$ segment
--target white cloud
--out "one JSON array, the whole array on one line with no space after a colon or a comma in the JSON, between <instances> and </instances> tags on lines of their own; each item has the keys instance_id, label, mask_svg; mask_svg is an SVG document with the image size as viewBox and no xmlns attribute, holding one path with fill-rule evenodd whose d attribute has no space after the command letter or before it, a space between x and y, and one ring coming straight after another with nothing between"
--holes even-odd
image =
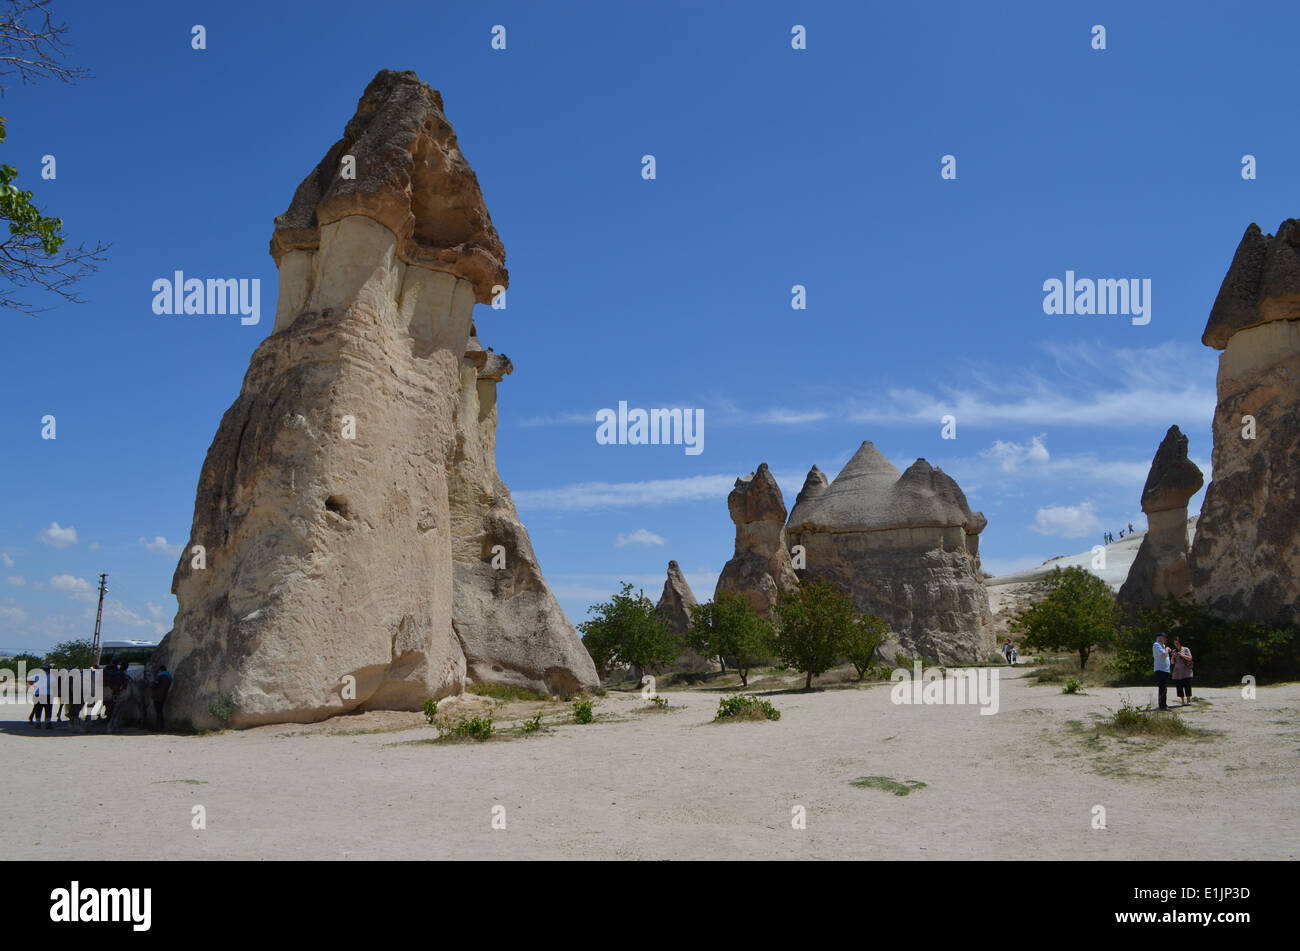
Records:
<instances>
[{"instance_id":1,"label":"white cloud","mask_svg":"<svg viewBox=\"0 0 1300 951\"><path fill-rule=\"evenodd\" d=\"M19 623L25 621L28 616L25 610L12 602L9 602L4 604L0 604L0 618L11 623Z\"/></svg>"},{"instance_id":2,"label":"white cloud","mask_svg":"<svg viewBox=\"0 0 1300 951\"><path fill-rule=\"evenodd\" d=\"M26 584L26 579L22 576L8 576L6 579L6 583L16 586L22 586Z\"/></svg>"},{"instance_id":3,"label":"white cloud","mask_svg":"<svg viewBox=\"0 0 1300 951\"><path fill-rule=\"evenodd\" d=\"M1074 506L1052 506L1039 508L1036 513L1035 521L1031 528L1036 532L1046 535L1056 535L1065 538L1078 538L1100 533L1101 526L1092 501L1088 500Z\"/></svg>"},{"instance_id":4,"label":"white cloud","mask_svg":"<svg viewBox=\"0 0 1300 951\"><path fill-rule=\"evenodd\" d=\"M70 575L65 574L52 577L49 583L49 589L67 595L75 600L87 601L95 599L97 588L87 580Z\"/></svg>"},{"instance_id":5,"label":"white cloud","mask_svg":"<svg viewBox=\"0 0 1300 951\"><path fill-rule=\"evenodd\" d=\"M49 527L44 530L37 536L38 540L58 549L62 549L74 546L78 541L77 531L74 526L62 527L56 522L52 522Z\"/></svg>"},{"instance_id":6,"label":"white cloud","mask_svg":"<svg viewBox=\"0 0 1300 951\"><path fill-rule=\"evenodd\" d=\"M101 549L100 542L94 541L89 544L88 548L93 551Z\"/></svg>"},{"instance_id":7,"label":"white cloud","mask_svg":"<svg viewBox=\"0 0 1300 951\"><path fill-rule=\"evenodd\" d=\"M146 602L145 607L151 618L155 620L161 620L164 615L164 608L151 602Z\"/></svg>"},{"instance_id":8,"label":"white cloud","mask_svg":"<svg viewBox=\"0 0 1300 951\"><path fill-rule=\"evenodd\" d=\"M979 452L979 456L995 460L1004 472L1016 472L1024 463L1045 464L1050 460L1050 455L1045 445L1046 433L1033 437L1026 445L1008 441L996 440L990 448Z\"/></svg>"},{"instance_id":9,"label":"white cloud","mask_svg":"<svg viewBox=\"0 0 1300 951\"><path fill-rule=\"evenodd\" d=\"M15 563L11 556L6 553L4 554L0 554L0 559L2 559L5 567L11 569L15 567Z\"/></svg>"},{"instance_id":10,"label":"white cloud","mask_svg":"<svg viewBox=\"0 0 1300 951\"><path fill-rule=\"evenodd\" d=\"M156 627L155 623L144 618L137 612L128 608L121 602L114 599L106 599L104 606L104 617L106 621L137 627L143 627L152 628Z\"/></svg>"},{"instance_id":11,"label":"white cloud","mask_svg":"<svg viewBox=\"0 0 1300 951\"><path fill-rule=\"evenodd\" d=\"M661 546L665 544L664 538L646 529L639 529L629 534L618 533L616 541L616 546L620 547L632 544L639 544L657 546Z\"/></svg>"},{"instance_id":12,"label":"white cloud","mask_svg":"<svg viewBox=\"0 0 1300 951\"><path fill-rule=\"evenodd\" d=\"M155 536L153 540L151 541L143 537L139 538L139 543L143 545L149 551L155 554L171 555L174 556L179 554L183 548L183 544L169 544L164 536Z\"/></svg>"},{"instance_id":13,"label":"white cloud","mask_svg":"<svg viewBox=\"0 0 1300 951\"><path fill-rule=\"evenodd\" d=\"M613 483L601 482L578 483L556 489L523 490L511 492L518 508L571 510L634 505L663 505L699 501L717 501L727 497L741 472L636 482ZM779 484L801 487L805 477L804 473L774 474Z\"/></svg>"}]
</instances>

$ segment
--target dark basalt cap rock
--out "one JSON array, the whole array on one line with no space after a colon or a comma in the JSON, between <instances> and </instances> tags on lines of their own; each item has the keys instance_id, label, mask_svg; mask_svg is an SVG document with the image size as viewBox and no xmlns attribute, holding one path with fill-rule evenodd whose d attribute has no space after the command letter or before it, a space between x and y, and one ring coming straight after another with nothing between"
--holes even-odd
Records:
<instances>
[{"instance_id":1,"label":"dark basalt cap rock","mask_svg":"<svg viewBox=\"0 0 1300 951\"><path fill-rule=\"evenodd\" d=\"M391 229L397 237L397 255L405 262L451 273L473 283L478 303L490 303L493 285L508 286L504 247L494 227L473 170L459 149L455 133L444 113L441 95L409 71L381 70L368 85L341 138L299 186L287 211L277 217L270 250L278 265L284 253L296 249L314 250L320 246L320 228L351 214L367 216ZM355 158L355 178L342 178L344 155Z\"/></svg>"},{"instance_id":2,"label":"dark basalt cap rock","mask_svg":"<svg viewBox=\"0 0 1300 951\"><path fill-rule=\"evenodd\" d=\"M1185 508L1189 500L1203 486L1203 473L1188 457L1188 439L1175 424L1170 427L1157 450L1141 496L1142 510L1147 513Z\"/></svg>"},{"instance_id":3,"label":"dark basalt cap rock","mask_svg":"<svg viewBox=\"0 0 1300 951\"><path fill-rule=\"evenodd\" d=\"M1276 235L1264 235L1255 222L1246 229L1218 293L1202 338L1204 345L1224 350L1232 335L1241 330L1276 320L1300 320L1300 221L1293 218L1281 222Z\"/></svg>"}]
</instances>

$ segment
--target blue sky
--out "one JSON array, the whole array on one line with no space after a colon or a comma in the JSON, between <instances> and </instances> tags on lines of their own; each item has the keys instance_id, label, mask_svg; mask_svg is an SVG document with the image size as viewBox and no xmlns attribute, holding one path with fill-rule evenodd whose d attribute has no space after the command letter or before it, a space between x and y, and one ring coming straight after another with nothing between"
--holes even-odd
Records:
<instances>
[{"instance_id":1,"label":"blue sky","mask_svg":"<svg viewBox=\"0 0 1300 951\"><path fill-rule=\"evenodd\" d=\"M550 583L574 622L626 578L657 598L668 559L677 559L702 600L733 549L725 496L736 476L768 462L791 502L813 462L832 476L866 438L902 469L920 455L951 474L990 521L981 541L986 570L1001 573L1094 545L1102 529L1144 524L1137 501L1149 462L1168 425L1178 422L1208 475L1216 354L1198 339L1241 232L1254 220L1267 232L1300 210L1295 159L1300 141L1293 100L1297 7L1279 4L1117 3L994 4L626 3L357 4L155 3L55 3L71 27L72 61L94 72L78 85L12 85L2 105L10 136L0 149L45 213L63 216L72 239L114 244L77 306L49 299L43 315L1 314L0 647L37 649L91 633L96 576L111 575L105 637L161 635L176 611L169 580L189 528L202 458L274 313L275 266L267 251L273 218L340 133L365 85L380 68L411 69L440 91L507 250L511 281L506 311L477 308L479 335L517 367L501 386L498 459ZM261 278L263 321L153 315L151 283L179 269L191 276ZM705 451L690 456L679 446L598 446L594 414L618 405L704 409ZM1151 320L1043 314L1044 280L1079 277L1151 279ZM791 50L792 25L807 27L807 50ZM1242 155L1256 155L1258 179L1242 180ZM57 440L40 439L43 415L57 417ZM192 25L206 27L207 50L190 49ZM1107 50L1091 49L1092 25L1107 27ZM792 285L807 287L807 310L791 309ZM57 179L40 180L44 154L57 157ZM957 439L941 439L943 414L957 416ZM495 24L506 26L507 50L489 48ZM943 155L956 156L956 180L940 179ZM642 155L655 155L657 179L641 179Z\"/></svg>"}]
</instances>

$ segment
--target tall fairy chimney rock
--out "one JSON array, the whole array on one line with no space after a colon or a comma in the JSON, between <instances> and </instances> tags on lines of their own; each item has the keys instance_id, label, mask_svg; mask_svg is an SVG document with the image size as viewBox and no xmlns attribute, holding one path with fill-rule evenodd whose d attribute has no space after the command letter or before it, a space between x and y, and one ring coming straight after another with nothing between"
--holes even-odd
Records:
<instances>
[{"instance_id":1,"label":"tall fairy chimney rock","mask_svg":"<svg viewBox=\"0 0 1300 951\"><path fill-rule=\"evenodd\" d=\"M978 537L987 524L983 514L972 512L958 484L949 476L920 458L902 474L868 440L860 448L831 483L815 466L808 476L785 528L790 545L804 545L806 565L799 576L832 581L851 595L857 611L874 613L887 621L902 651L947 663L983 660L994 649L991 618L979 557Z\"/></svg>"},{"instance_id":2,"label":"tall fairy chimney rock","mask_svg":"<svg viewBox=\"0 0 1300 951\"><path fill-rule=\"evenodd\" d=\"M450 498L454 588L453 625L466 659L468 677L474 683L492 683L566 695L599 685L599 677L580 636L546 584L526 530L496 466L497 386L514 367L506 355L483 350L476 335L472 335L461 366L461 400L456 451L450 479Z\"/></svg>"},{"instance_id":3,"label":"tall fairy chimney rock","mask_svg":"<svg viewBox=\"0 0 1300 951\"><path fill-rule=\"evenodd\" d=\"M462 364L469 344L472 308L508 282L503 250L472 170L462 155L438 94L410 72L381 71L366 89L341 139L297 189L289 209L277 218L270 249L281 273L275 328L254 353L239 396L223 417L200 474L191 536L172 582L180 609L157 657L177 673L168 713L201 726L213 725L212 700L233 702L233 725L315 720L353 709L418 709L425 699L458 692L466 681L467 659L453 628L453 524L448 491L462 408Z\"/></svg>"},{"instance_id":4,"label":"tall fairy chimney rock","mask_svg":"<svg viewBox=\"0 0 1300 951\"><path fill-rule=\"evenodd\" d=\"M1300 220L1283 220L1275 235L1266 235L1252 222L1241 240L1215 302L1202 339L1206 345L1221 350L1217 381L1218 401L1213 423L1213 470L1189 558L1194 597L1222 617L1300 626Z\"/></svg>"},{"instance_id":5,"label":"tall fairy chimney rock","mask_svg":"<svg viewBox=\"0 0 1300 951\"><path fill-rule=\"evenodd\" d=\"M738 478L728 498L729 511L736 528L734 555L724 567L715 588L715 594L730 592L743 596L759 614L769 618L778 595L796 589L799 583L786 542L785 521L787 513L781 491L767 464L763 462L754 473Z\"/></svg>"},{"instance_id":6,"label":"tall fairy chimney rock","mask_svg":"<svg viewBox=\"0 0 1300 951\"><path fill-rule=\"evenodd\" d=\"M685 644L691 625L690 609L699 604L677 562L669 561L665 584L659 601L655 608L657 618L671 631L681 647L681 654L669 669L674 672L697 673L707 672L712 669L710 661Z\"/></svg>"},{"instance_id":7,"label":"tall fairy chimney rock","mask_svg":"<svg viewBox=\"0 0 1300 951\"><path fill-rule=\"evenodd\" d=\"M1131 609L1156 606L1168 596L1183 597L1191 593L1192 585L1188 562L1187 507L1189 500L1203 486L1203 473L1188 457L1188 439L1176 425L1170 427L1157 450L1141 496L1142 509L1148 519L1148 530L1118 596L1120 603Z\"/></svg>"}]
</instances>

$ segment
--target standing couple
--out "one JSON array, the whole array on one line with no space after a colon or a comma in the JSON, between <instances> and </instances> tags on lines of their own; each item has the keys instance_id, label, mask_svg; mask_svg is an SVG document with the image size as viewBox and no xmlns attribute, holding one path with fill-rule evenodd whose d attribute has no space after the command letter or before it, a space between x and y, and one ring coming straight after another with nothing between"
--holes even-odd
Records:
<instances>
[{"instance_id":1,"label":"standing couple","mask_svg":"<svg viewBox=\"0 0 1300 951\"><path fill-rule=\"evenodd\" d=\"M1193 674L1193 659L1190 649L1183 645L1178 637L1174 637L1172 646L1168 645L1165 632L1159 632L1153 647L1155 675L1158 692L1158 710L1168 710L1167 691L1168 682L1172 679L1176 689L1176 695L1184 706L1191 702L1191 682Z\"/></svg>"}]
</instances>

